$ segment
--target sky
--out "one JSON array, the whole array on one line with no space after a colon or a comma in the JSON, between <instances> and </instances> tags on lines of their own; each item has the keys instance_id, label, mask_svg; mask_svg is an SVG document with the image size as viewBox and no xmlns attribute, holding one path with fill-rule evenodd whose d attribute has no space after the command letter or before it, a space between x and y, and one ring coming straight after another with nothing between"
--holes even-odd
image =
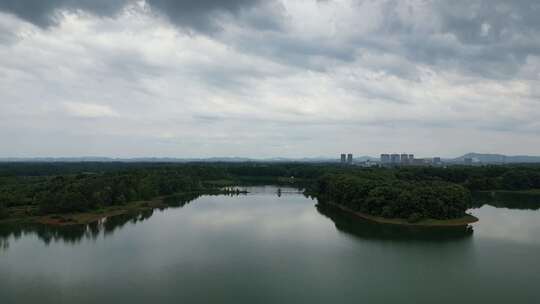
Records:
<instances>
[{"instance_id":1,"label":"sky","mask_svg":"<svg viewBox=\"0 0 540 304\"><path fill-rule=\"evenodd\" d=\"M375 156L381 153L413 153L419 156L457 156L469 152L540 155L540 2L533 0L504 1L500 0L209 0L0 0L0 157L62 157L85 156L134 157L208 157L216 156L271 157L301 157L336 156L340 153Z\"/></svg>"}]
</instances>

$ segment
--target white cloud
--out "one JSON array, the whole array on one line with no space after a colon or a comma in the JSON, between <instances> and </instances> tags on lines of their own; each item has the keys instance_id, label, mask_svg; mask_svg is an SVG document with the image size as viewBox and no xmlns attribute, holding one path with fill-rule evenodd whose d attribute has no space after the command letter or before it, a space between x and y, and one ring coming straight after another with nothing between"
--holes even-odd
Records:
<instances>
[{"instance_id":1,"label":"white cloud","mask_svg":"<svg viewBox=\"0 0 540 304\"><path fill-rule=\"evenodd\" d=\"M69 115L82 118L96 118L113 117L118 115L110 106L104 105L95 104L87 103L82 103L71 102L63 104L67 113Z\"/></svg>"}]
</instances>

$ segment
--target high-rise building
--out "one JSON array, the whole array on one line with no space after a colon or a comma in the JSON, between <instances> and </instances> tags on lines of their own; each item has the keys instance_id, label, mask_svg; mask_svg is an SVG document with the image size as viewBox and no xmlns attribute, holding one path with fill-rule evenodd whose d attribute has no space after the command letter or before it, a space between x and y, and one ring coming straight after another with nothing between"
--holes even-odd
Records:
<instances>
[{"instance_id":1,"label":"high-rise building","mask_svg":"<svg viewBox=\"0 0 540 304\"><path fill-rule=\"evenodd\" d=\"M381 164L386 164L390 163L390 155L388 154L381 154L380 159Z\"/></svg>"},{"instance_id":2,"label":"high-rise building","mask_svg":"<svg viewBox=\"0 0 540 304\"><path fill-rule=\"evenodd\" d=\"M409 154L408 157L410 163L412 163L414 159L414 154Z\"/></svg>"},{"instance_id":3,"label":"high-rise building","mask_svg":"<svg viewBox=\"0 0 540 304\"><path fill-rule=\"evenodd\" d=\"M440 157L434 157L433 160L433 165L441 165L442 163L442 161Z\"/></svg>"},{"instance_id":4,"label":"high-rise building","mask_svg":"<svg viewBox=\"0 0 540 304\"><path fill-rule=\"evenodd\" d=\"M346 154L341 154L341 163L344 164L346 163Z\"/></svg>"},{"instance_id":5,"label":"high-rise building","mask_svg":"<svg viewBox=\"0 0 540 304\"><path fill-rule=\"evenodd\" d=\"M400 154L391 154L390 159L391 159L391 163L394 164L399 164L400 162Z\"/></svg>"},{"instance_id":6,"label":"high-rise building","mask_svg":"<svg viewBox=\"0 0 540 304\"><path fill-rule=\"evenodd\" d=\"M402 164L407 164L409 163L408 154L404 153L405 154L401 154L401 158L400 160Z\"/></svg>"},{"instance_id":7,"label":"high-rise building","mask_svg":"<svg viewBox=\"0 0 540 304\"><path fill-rule=\"evenodd\" d=\"M351 153L347 154L347 162L348 164L352 164L353 162L353 154L349 154Z\"/></svg>"},{"instance_id":8,"label":"high-rise building","mask_svg":"<svg viewBox=\"0 0 540 304\"><path fill-rule=\"evenodd\" d=\"M413 158L413 159L410 163L415 166L424 166L428 164L426 160L424 159Z\"/></svg>"}]
</instances>

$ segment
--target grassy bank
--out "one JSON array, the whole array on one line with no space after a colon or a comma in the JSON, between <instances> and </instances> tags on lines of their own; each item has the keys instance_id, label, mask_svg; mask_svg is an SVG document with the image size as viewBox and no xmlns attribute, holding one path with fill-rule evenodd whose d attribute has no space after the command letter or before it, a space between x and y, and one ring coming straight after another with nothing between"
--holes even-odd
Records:
<instances>
[{"instance_id":1,"label":"grassy bank","mask_svg":"<svg viewBox=\"0 0 540 304\"><path fill-rule=\"evenodd\" d=\"M478 221L478 218L468 214L464 216L459 218L442 220L428 218L420 220L416 222L410 222L406 219L398 218L387 218L375 216L355 211L346 207L333 203L325 202L325 203L333 206L345 212L352 214L361 218L367 220L378 223L387 224L413 226L438 227L463 226L473 223Z\"/></svg>"},{"instance_id":2,"label":"grassy bank","mask_svg":"<svg viewBox=\"0 0 540 304\"><path fill-rule=\"evenodd\" d=\"M72 225L87 224L98 221L104 218L133 212L159 208L165 208L169 206L163 202L163 198L156 198L152 200L146 201L132 202L124 205L120 205L83 212L55 214L39 215L29 215L28 209L23 212L22 213L19 207L18 210L7 210L11 214L7 219L0 220L0 224L38 224L57 225L61 226Z\"/></svg>"},{"instance_id":3,"label":"grassy bank","mask_svg":"<svg viewBox=\"0 0 540 304\"><path fill-rule=\"evenodd\" d=\"M92 223L108 217L138 212L147 210L160 209L182 205L186 202L201 195L240 194L245 194L245 191L229 190L208 190L197 192L191 192L179 193L169 196L162 196L146 201L137 201L128 203L121 205L116 205L83 212L65 213L57 213L41 215L37 215L39 210L34 206L21 206L8 209L8 217L4 219L0 220L0 224L39 224L65 226L70 225L80 225Z\"/></svg>"}]
</instances>

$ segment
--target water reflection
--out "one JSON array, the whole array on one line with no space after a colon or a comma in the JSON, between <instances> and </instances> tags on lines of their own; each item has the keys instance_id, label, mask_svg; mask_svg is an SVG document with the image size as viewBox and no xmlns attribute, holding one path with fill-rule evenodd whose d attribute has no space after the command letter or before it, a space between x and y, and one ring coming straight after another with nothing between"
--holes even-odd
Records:
<instances>
[{"instance_id":1,"label":"water reflection","mask_svg":"<svg viewBox=\"0 0 540 304\"><path fill-rule=\"evenodd\" d=\"M134 224L145 221L155 213L152 209L146 209L103 219L92 224L68 226L22 225L0 226L0 251L7 250L10 244L10 240L15 241L26 235L34 234L47 245L53 242L63 241L68 244L76 244L85 239L96 239L101 235L108 237L129 223ZM319 213L332 220L338 230L365 239L381 239L403 241L410 240L433 241L443 241L470 237L473 233L473 228L469 226L465 227L416 227L389 225L383 225L363 220L348 214L331 206L317 203L316 208ZM474 193L474 207L476 211L486 205L498 208L525 210L540 210L540 203L537 196L508 193L488 193ZM303 193L300 189L289 187L245 187L238 187L237 190L273 194L279 197L290 195L295 196ZM185 193L167 197L162 201L167 205L160 210L168 208L181 208L200 197L202 193ZM482 214L477 214L480 218L483 225L494 231L499 231L489 225L492 214L484 210ZM232 191L228 193L207 193L204 195L238 196L236 192ZM504 222L506 231L512 222L512 218L508 217ZM514 218L522 223L524 221L523 216ZM496 213L499 218L500 213ZM500 224L500 219L496 221Z\"/></svg>"},{"instance_id":2,"label":"water reflection","mask_svg":"<svg viewBox=\"0 0 540 304\"><path fill-rule=\"evenodd\" d=\"M498 208L516 209L525 210L540 210L540 194L525 193L507 192L474 192L473 195L473 208L479 208L485 205L489 205Z\"/></svg>"},{"instance_id":3,"label":"water reflection","mask_svg":"<svg viewBox=\"0 0 540 304\"><path fill-rule=\"evenodd\" d=\"M20 225L0 225L0 250L8 250L11 238L15 241L26 235L34 234L47 245L53 242L63 241L65 243L74 245L79 243L84 239L97 239L101 234L105 237L111 236L115 231L119 230L128 223L135 224L142 222L150 218L154 213L154 209L142 209L123 214L105 218L89 224L60 226L36 224ZM189 193L174 195L164 198L163 201L167 206L159 209L162 210L168 208L180 208L192 201L200 197L201 193Z\"/></svg>"},{"instance_id":4,"label":"water reflection","mask_svg":"<svg viewBox=\"0 0 540 304\"><path fill-rule=\"evenodd\" d=\"M406 226L383 224L376 223L361 219L356 216L351 215L330 205L318 203L316 207L319 213L331 219L338 230L364 239L380 239L398 241L444 241L468 238L472 236L473 230L471 226L451 227L428 227Z\"/></svg>"},{"instance_id":5,"label":"water reflection","mask_svg":"<svg viewBox=\"0 0 540 304\"><path fill-rule=\"evenodd\" d=\"M176 208L180 208L193 201L200 197L203 194L199 193L184 193L180 194L177 194L168 196L163 199L162 202L166 204L168 209L169 207Z\"/></svg>"},{"instance_id":6,"label":"water reflection","mask_svg":"<svg viewBox=\"0 0 540 304\"><path fill-rule=\"evenodd\" d=\"M136 223L141 222L151 217L153 213L152 208L115 216L102 219L98 221L89 224L81 225L58 226L37 224L21 225L4 225L0 226L0 249L5 250L9 248L9 242L12 237L16 241L26 235L34 234L47 245L53 242L61 241L67 244L78 244L83 239L95 239L100 235L108 236L128 223Z\"/></svg>"}]
</instances>

